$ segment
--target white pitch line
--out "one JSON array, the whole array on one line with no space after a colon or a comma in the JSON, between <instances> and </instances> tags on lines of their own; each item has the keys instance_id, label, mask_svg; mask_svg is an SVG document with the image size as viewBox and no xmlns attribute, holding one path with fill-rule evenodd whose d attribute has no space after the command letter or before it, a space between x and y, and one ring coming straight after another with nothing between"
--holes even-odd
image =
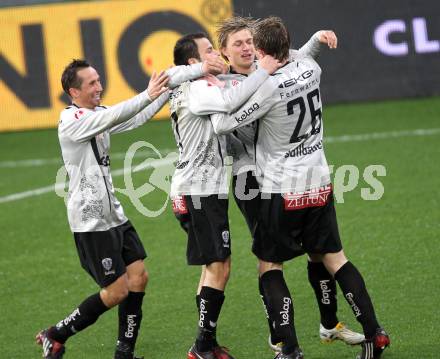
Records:
<instances>
[{"instance_id":1,"label":"white pitch line","mask_svg":"<svg viewBox=\"0 0 440 359\"><path fill-rule=\"evenodd\" d=\"M3 203L15 201L30 197L41 195L47 193L52 192L56 189L62 189L66 186L63 184L56 184L48 186L47 186L32 190L17 193L0 197L0 203Z\"/></svg>"},{"instance_id":2,"label":"white pitch line","mask_svg":"<svg viewBox=\"0 0 440 359\"><path fill-rule=\"evenodd\" d=\"M61 156L56 158L36 159L32 159L12 161L0 161L0 168L6 168L29 167L36 167L50 165L63 165ZM134 158L143 157L154 154L154 151L140 151L135 154ZM125 152L118 152L111 155L111 159L124 159L126 154ZM176 151L176 149L162 149L160 153L167 154L171 152Z\"/></svg>"},{"instance_id":3,"label":"white pitch line","mask_svg":"<svg viewBox=\"0 0 440 359\"><path fill-rule=\"evenodd\" d=\"M414 136L428 136L440 134L440 128L431 128L429 129L420 129L400 131L381 132L355 135L330 136L325 138L325 143L337 143L348 142L365 141L375 139L384 139ZM0 203L10 202L47 193L55 190L64 188L65 184L57 184L55 185L47 186L23 192L21 192L0 197ZM134 173L153 166L153 164L158 167L169 165L177 159L173 156L170 158L166 158L159 160L146 161L134 168ZM124 169L118 169L112 172L113 177L123 175L125 171ZM112 159L118 156L125 157L125 153L116 153L112 155ZM13 161L9 161L7 162L0 162L0 167L7 167L1 165L5 163L13 163ZM33 160L17 161L15 162L38 161L42 161L44 160ZM163 149L163 152L171 152L176 150ZM140 152L139 156L143 154ZM147 154L148 152L143 153Z\"/></svg>"},{"instance_id":4,"label":"white pitch line","mask_svg":"<svg viewBox=\"0 0 440 359\"><path fill-rule=\"evenodd\" d=\"M39 188L32 190L26 191L0 197L0 203L5 203L20 200L25 198L32 197L44 194L65 188L65 183L57 183L55 184ZM162 167L172 164L177 158L177 156L171 156L168 158L153 160L148 160L133 169L133 172L138 172L142 170L155 167L155 168ZM118 177L129 171L122 168L112 171L112 177Z\"/></svg>"},{"instance_id":5,"label":"white pitch line","mask_svg":"<svg viewBox=\"0 0 440 359\"><path fill-rule=\"evenodd\" d=\"M375 133L353 135L331 136L324 138L324 143L334 143L349 142L364 141L378 139L385 139L402 137L417 136L428 136L440 134L440 128L432 128L430 129L420 129L400 131L381 132Z\"/></svg>"}]
</instances>

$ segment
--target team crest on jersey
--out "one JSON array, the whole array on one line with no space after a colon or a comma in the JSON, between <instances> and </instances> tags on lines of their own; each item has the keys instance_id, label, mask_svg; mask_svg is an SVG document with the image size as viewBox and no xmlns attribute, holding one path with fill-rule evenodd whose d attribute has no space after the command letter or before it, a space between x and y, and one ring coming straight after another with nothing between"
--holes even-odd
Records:
<instances>
[{"instance_id":1,"label":"team crest on jersey","mask_svg":"<svg viewBox=\"0 0 440 359\"><path fill-rule=\"evenodd\" d=\"M85 112L86 111L80 109L76 111L74 115L76 119L80 119L80 118Z\"/></svg>"}]
</instances>

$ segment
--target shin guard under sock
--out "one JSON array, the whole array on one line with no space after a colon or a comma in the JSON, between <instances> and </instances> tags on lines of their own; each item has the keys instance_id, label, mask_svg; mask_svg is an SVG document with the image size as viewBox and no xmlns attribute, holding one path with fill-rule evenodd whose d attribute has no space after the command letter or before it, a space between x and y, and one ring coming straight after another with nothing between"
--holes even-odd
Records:
<instances>
[{"instance_id":1,"label":"shin guard under sock","mask_svg":"<svg viewBox=\"0 0 440 359\"><path fill-rule=\"evenodd\" d=\"M271 270L261 275L261 283L265 296L269 313L269 317L273 322L273 326L276 337L282 339L280 340L284 343L283 348L283 354L290 354L298 346L298 342L294 325L294 317L293 302L288 288L286 284L281 270Z\"/></svg>"},{"instance_id":2,"label":"shin guard under sock","mask_svg":"<svg viewBox=\"0 0 440 359\"><path fill-rule=\"evenodd\" d=\"M95 323L99 316L106 312L109 308L105 306L98 292L83 301L71 314L61 321L55 326L50 328L48 333L49 337L61 343L65 343L68 338L78 332L83 330L94 323Z\"/></svg>"},{"instance_id":3,"label":"shin guard under sock","mask_svg":"<svg viewBox=\"0 0 440 359\"><path fill-rule=\"evenodd\" d=\"M356 318L363 328L364 332L366 338L371 338L375 335L376 329L380 327L376 318L374 308L371 300L366 288L365 283L361 275L355 266L351 262L347 262L335 273L335 277L348 303L351 307Z\"/></svg>"},{"instance_id":4,"label":"shin guard under sock","mask_svg":"<svg viewBox=\"0 0 440 359\"><path fill-rule=\"evenodd\" d=\"M337 311L337 294L336 281L327 270L322 262L308 262L308 278L310 284L314 290L320 312L321 324L327 329L332 329L338 324Z\"/></svg>"}]
</instances>

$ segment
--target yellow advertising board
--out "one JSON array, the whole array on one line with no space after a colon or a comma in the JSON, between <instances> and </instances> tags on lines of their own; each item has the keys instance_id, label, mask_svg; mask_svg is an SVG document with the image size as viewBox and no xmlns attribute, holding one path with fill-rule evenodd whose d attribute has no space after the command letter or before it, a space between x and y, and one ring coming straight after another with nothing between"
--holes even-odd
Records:
<instances>
[{"instance_id":1,"label":"yellow advertising board","mask_svg":"<svg viewBox=\"0 0 440 359\"><path fill-rule=\"evenodd\" d=\"M215 24L232 14L232 4L230 0L171 0L151 1L129 0L76 2L0 9L0 106L2 115L0 119L0 131L10 131L28 129L56 127L60 111L69 100L63 95L60 80L63 69L73 58L87 58L99 72L105 86L103 104L111 105L128 98L145 89L152 71L165 69L173 64L172 50L177 39L184 33L203 31L215 38ZM168 109L164 108L157 117L168 117Z\"/></svg>"}]
</instances>

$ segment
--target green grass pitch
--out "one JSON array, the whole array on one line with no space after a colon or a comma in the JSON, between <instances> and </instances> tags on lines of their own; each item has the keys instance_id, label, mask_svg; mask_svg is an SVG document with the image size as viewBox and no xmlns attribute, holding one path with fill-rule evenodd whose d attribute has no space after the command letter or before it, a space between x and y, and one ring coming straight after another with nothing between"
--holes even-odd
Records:
<instances>
[{"instance_id":1,"label":"green grass pitch","mask_svg":"<svg viewBox=\"0 0 440 359\"><path fill-rule=\"evenodd\" d=\"M338 222L346 254L363 273L379 319L392 336L392 346L382 357L392 359L416 358L420 359L439 358L439 324L440 272L438 256L440 252L440 98L329 106L324 107L325 137L337 139L325 145L329 162L337 168L343 165L356 165L361 171L370 164L386 166L387 176L380 178L385 188L384 196L378 201L366 201L361 198L361 187L367 187L363 179L354 190L344 195L344 203L337 204ZM6 202L6 196L46 187L54 183L56 173L61 164L58 141L55 130L0 134L0 340L2 344L0 358L15 359L40 358L41 354L33 339L37 331L62 319L87 296L97 291L96 285L81 268L68 225L63 200L52 192ZM125 212L137 229L149 254L146 264L151 275L143 308L144 318L136 351L149 359L184 359L196 332L196 310L194 297L200 268L186 266L185 257L185 235L174 218L169 203L166 212L155 218L147 218L137 211L127 196L120 193L118 197L124 205ZM236 359L251 358L261 359L274 357L267 346L267 329L257 289L256 261L250 251L251 240L244 221L232 200L229 209L233 249L232 273L219 323L218 335L220 343L228 346ZM285 265L286 278L294 299L297 333L307 359L354 358L359 349L336 343L329 345L320 344L318 336L319 316L312 289L307 282L306 258L302 257ZM65 359L112 358L117 330L117 310L107 312L95 325L69 340ZM175 148L169 121L157 121L131 132L112 136L112 172L123 167L123 158L117 154L124 153L133 142L145 140L164 152ZM359 326L339 290L339 319L359 330ZM149 209L158 209L166 198L163 191L157 189L141 199ZM151 170L134 173L134 183L138 186L147 181ZM115 187L124 188L123 176L115 176ZM342 141L340 135L370 134L366 138L349 137ZM417 133L416 129L427 129L423 134ZM135 161L139 163L144 159L138 156ZM43 161L24 162L30 159Z\"/></svg>"}]
</instances>

